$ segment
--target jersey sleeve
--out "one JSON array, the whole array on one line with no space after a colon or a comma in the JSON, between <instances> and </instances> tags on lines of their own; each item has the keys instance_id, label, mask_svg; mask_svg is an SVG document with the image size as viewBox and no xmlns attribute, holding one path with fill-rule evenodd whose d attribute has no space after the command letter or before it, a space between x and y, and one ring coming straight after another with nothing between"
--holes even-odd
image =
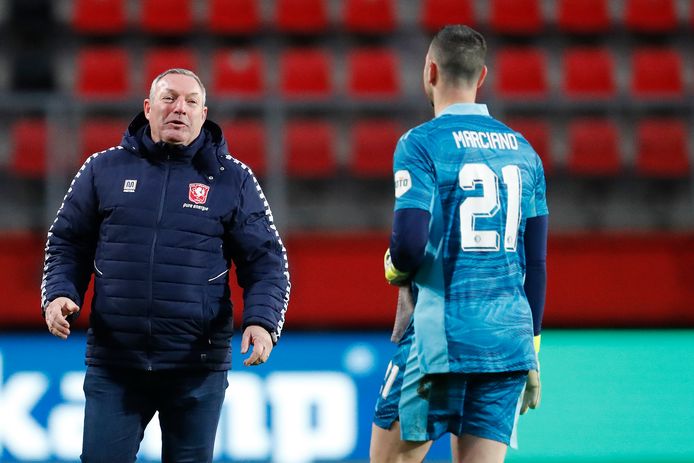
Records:
<instances>
[{"instance_id":1,"label":"jersey sleeve","mask_svg":"<svg viewBox=\"0 0 694 463\"><path fill-rule=\"evenodd\" d=\"M546 215L549 213L546 197L546 184L543 166L539 156L536 155L535 176L535 186L533 194L530 201L530 207L527 216L528 218Z\"/></svg>"},{"instance_id":2,"label":"jersey sleeve","mask_svg":"<svg viewBox=\"0 0 694 463\"><path fill-rule=\"evenodd\" d=\"M393 164L395 193L395 210L410 208L416 208L431 212L432 199L435 192L435 180L434 169L430 159L419 140L414 137L411 131L401 137L396 147Z\"/></svg>"}]
</instances>

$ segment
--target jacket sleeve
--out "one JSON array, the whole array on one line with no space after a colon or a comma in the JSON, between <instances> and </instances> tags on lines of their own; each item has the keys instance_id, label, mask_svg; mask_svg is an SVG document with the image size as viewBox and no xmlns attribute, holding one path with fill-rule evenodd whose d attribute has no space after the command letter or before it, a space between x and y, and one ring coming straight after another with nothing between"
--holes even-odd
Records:
<instances>
[{"instance_id":1,"label":"jacket sleeve","mask_svg":"<svg viewBox=\"0 0 694 463\"><path fill-rule=\"evenodd\" d=\"M243 313L243 328L249 325L258 325L268 329L275 343L280 337L289 300L290 288L287 254L274 222L271 210L259 184L251 172L242 184L238 208L234 215L229 231L229 237L232 260L236 266L237 280L243 291L244 308Z\"/></svg>"},{"instance_id":2,"label":"jacket sleeve","mask_svg":"<svg viewBox=\"0 0 694 463\"><path fill-rule=\"evenodd\" d=\"M41 306L43 312L50 302L59 296L68 297L81 307L91 274L99 228L98 207L93 183L92 164L93 158L89 158L77 173L70 186L54 221L49 230L45 250L45 258L41 288Z\"/></svg>"}]
</instances>

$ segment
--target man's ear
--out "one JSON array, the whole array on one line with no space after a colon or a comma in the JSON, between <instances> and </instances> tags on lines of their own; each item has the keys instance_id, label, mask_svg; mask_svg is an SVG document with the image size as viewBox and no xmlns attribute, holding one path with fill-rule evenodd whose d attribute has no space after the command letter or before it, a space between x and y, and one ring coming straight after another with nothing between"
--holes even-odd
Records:
<instances>
[{"instance_id":1,"label":"man's ear","mask_svg":"<svg viewBox=\"0 0 694 463\"><path fill-rule=\"evenodd\" d=\"M145 116L148 121L150 118L151 104L149 99L148 98L144 100L143 107Z\"/></svg>"},{"instance_id":2,"label":"man's ear","mask_svg":"<svg viewBox=\"0 0 694 463\"><path fill-rule=\"evenodd\" d=\"M439 72L438 69L438 65L432 60L430 60L428 64L427 73L427 77L429 84L434 85L438 82L438 77Z\"/></svg>"},{"instance_id":3,"label":"man's ear","mask_svg":"<svg viewBox=\"0 0 694 463\"><path fill-rule=\"evenodd\" d=\"M482 86L487 75L487 67L485 66L483 66L479 77L477 82L477 86L478 90Z\"/></svg>"}]
</instances>

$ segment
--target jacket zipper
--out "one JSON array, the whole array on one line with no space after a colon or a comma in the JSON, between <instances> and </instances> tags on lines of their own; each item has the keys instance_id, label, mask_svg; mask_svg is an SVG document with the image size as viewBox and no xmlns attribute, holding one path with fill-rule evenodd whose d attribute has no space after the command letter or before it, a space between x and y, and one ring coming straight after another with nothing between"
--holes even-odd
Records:
<instances>
[{"instance_id":1,"label":"jacket zipper","mask_svg":"<svg viewBox=\"0 0 694 463\"><path fill-rule=\"evenodd\" d=\"M164 179L160 196L160 201L156 223L150 253L149 270L149 300L147 316L147 326L148 330L147 335L147 370L152 371L150 341L152 334L152 327L151 316L153 301L153 270L155 250L156 244L158 237L159 226L162 219L170 168L170 155L167 155L165 173Z\"/></svg>"}]
</instances>

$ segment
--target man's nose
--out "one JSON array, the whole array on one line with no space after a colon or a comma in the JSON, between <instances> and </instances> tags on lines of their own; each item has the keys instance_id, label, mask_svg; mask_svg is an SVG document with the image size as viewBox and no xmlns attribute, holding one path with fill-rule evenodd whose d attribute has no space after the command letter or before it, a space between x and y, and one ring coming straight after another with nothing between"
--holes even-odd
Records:
<instances>
[{"instance_id":1,"label":"man's nose","mask_svg":"<svg viewBox=\"0 0 694 463\"><path fill-rule=\"evenodd\" d=\"M174 112L179 113L185 113L185 99L182 97L180 97L176 99L174 106Z\"/></svg>"}]
</instances>

